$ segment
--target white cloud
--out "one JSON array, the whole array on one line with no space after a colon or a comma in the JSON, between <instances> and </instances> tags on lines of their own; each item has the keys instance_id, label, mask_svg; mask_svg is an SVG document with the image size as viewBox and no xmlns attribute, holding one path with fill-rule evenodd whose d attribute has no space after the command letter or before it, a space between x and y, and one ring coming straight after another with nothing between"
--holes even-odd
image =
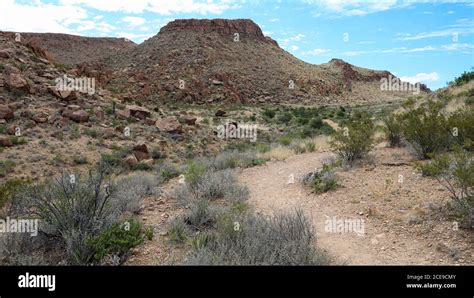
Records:
<instances>
[{"instance_id":1,"label":"white cloud","mask_svg":"<svg viewBox=\"0 0 474 298\"><path fill-rule=\"evenodd\" d=\"M61 3L65 5L78 5L90 7L101 11L135 13L141 13L148 11L164 15L169 15L175 13L188 13L211 14L220 14L226 10L238 8L240 1L226 0L132 0L134 1L125 0L61 0Z\"/></svg>"},{"instance_id":2,"label":"white cloud","mask_svg":"<svg viewBox=\"0 0 474 298\"><path fill-rule=\"evenodd\" d=\"M304 0L304 2L315 6L321 11L325 11L325 12L339 15L350 16L364 15L394 9L406 8L421 3L434 3L438 4L445 3L464 3L469 5L470 1L468 0L437 0L433 1L425 0Z\"/></svg>"},{"instance_id":3,"label":"white cloud","mask_svg":"<svg viewBox=\"0 0 474 298\"><path fill-rule=\"evenodd\" d=\"M293 39L291 40L298 41L305 37L305 35L300 33L290 38Z\"/></svg>"},{"instance_id":4,"label":"white cloud","mask_svg":"<svg viewBox=\"0 0 474 298\"><path fill-rule=\"evenodd\" d=\"M297 51L299 48L299 46L293 45L291 47L292 52L293 51Z\"/></svg>"},{"instance_id":5,"label":"white cloud","mask_svg":"<svg viewBox=\"0 0 474 298\"><path fill-rule=\"evenodd\" d=\"M0 30L9 31L32 32L45 32L68 33L75 33L75 31L69 28L71 24L82 24L87 27L88 23L84 23L87 18L87 14L85 10L78 7L63 5L46 4L41 1L36 1L30 4L20 4L13 0L2 0L0 3Z\"/></svg>"},{"instance_id":6,"label":"white cloud","mask_svg":"<svg viewBox=\"0 0 474 298\"><path fill-rule=\"evenodd\" d=\"M327 49L316 48L318 49L314 49L310 51L305 52L302 54L313 56L317 56L328 53L329 52L331 51Z\"/></svg>"},{"instance_id":7,"label":"white cloud","mask_svg":"<svg viewBox=\"0 0 474 298\"><path fill-rule=\"evenodd\" d=\"M146 21L145 19L140 17L127 16L123 18L122 17L122 21L127 23L131 25L132 26L138 26L143 25Z\"/></svg>"},{"instance_id":8,"label":"white cloud","mask_svg":"<svg viewBox=\"0 0 474 298\"><path fill-rule=\"evenodd\" d=\"M438 81L439 79L439 75L437 72L433 72L431 73L417 73L416 75L412 76L404 76L400 77L401 80L405 82L408 82L412 84L431 81Z\"/></svg>"}]
</instances>

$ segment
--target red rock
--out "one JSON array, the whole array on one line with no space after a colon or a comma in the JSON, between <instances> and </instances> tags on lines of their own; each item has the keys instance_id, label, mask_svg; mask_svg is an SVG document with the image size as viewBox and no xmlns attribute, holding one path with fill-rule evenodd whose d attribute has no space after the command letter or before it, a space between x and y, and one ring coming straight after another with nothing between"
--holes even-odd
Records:
<instances>
[{"instance_id":1,"label":"red rock","mask_svg":"<svg viewBox=\"0 0 474 298\"><path fill-rule=\"evenodd\" d=\"M20 90L29 91L29 87L28 83L24 77L21 74L13 72L6 76L6 84L10 91L11 90L16 89Z\"/></svg>"},{"instance_id":2,"label":"red rock","mask_svg":"<svg viewBox=\"0 0 474 298\"><path fill-rule=\"evenodd\" d=\"M224 117L227 113L225 111L218 109L220 110L216 111L215 116L218 117Z\"/></svg>"},{"instance_id":3,"label":"red rock","mask_svg":"<svg viewBox=\"0 0 474 298\"><path fill-rule=\"evenodd\" d=\"M189 125L195 125L197 118L192 116L186 115L181 117L184 122Z\"/></svg>"},{"instance_id":4,"label":"red rock","mask_svg":"<svg viewBox=\"0 0 474 298\"><path fill-rule=\"evenodd\" d=\"M2 58L6 59L10 58L11 54L9 51L5 50L1 50L0 53L0 58Z\"/></svg>"},{"instance_id":5,"label":"red rock","mask_svg":"<svg viewBox=\"0 0 474 298\"><path fill-rule=\"evenodd\" d=\"M8 138L0 137L0 146L5 147L12 147L13 145L12 141Z\"/></svg>"},{"instance_id":6,"label":"red rock","mask_svg":"<svg viewBox=\"0 0 474 298\"><path fill-rule=\"evenodd\" d=\"M3 119L8 120L13 119L14 115L13 110L9 107L6 105L0 105L0 119Z\"/></svg>"},{"instance_id":7,"label":"red rock","mask_svg":"<svg viewBox=\"0 0 474 298\"><path fill-rule=\"evenodd\" d=\"M179 122L176 117L172 116L168 116L170 117L163 118L159 120L156 122L156 126L160 131L170 133L182 133L182 126Z\"/></svg>"},{"instance_id":8,"label":"red rock","mask_svg":"<svg viewBox=\"0 0 474 298\"><path fill-rule=\"evenodd\" d=\"M72 113L72 114L69 118L74 121L78 123L83 123L88 121L89 119L89 115L86 111L82 110L78 111L76 111Z\"/></svg>"},{"instance_id":9,"label":"red rock","mask_svg":"<svg viewBox=\"0 0 474 298\"><path fill-rule=\"evenodd\" d=\"M133 155L130 155L125 158L124 157L124 162L128 165L133 168L133 167L137 166L138 162L137 158Z\"/></svg>"},{"instance_id":10,"label":"red rock","mask_svg":"<svg viewBox=\"0 0 474 298\"><path fill-rule=\"evenodd\" d=\"M147 109L146 108L135 105L130 105L126 106L126 109L130 111L130 115L138 118L143 120L151 115L151 112Z\"/></svg>"},{"instance_id":11,"label":"red rock","mask_svg":"<svg viewBox=\"0 0 474 298\"><path fill-rule=\"evenodd\" d=\"M48 117L49 115L44 112L39 112L34 114L32 114L34 115L30 118L37 123L44 123L48 121Z\"/></svg>"}]
</instances>

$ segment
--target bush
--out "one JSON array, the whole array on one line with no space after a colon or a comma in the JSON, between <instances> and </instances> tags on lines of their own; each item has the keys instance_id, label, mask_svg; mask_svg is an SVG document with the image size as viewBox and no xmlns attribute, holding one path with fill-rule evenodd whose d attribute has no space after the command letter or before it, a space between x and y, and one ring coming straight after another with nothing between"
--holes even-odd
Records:
<instances>
[{"instance_id":1,"label":"bush","mask_svg":"<svg viewBox=\"0 0 474 298\"><path fill-rule=\"evenodd\" d=\"M223 210L218 207L210 205L207 200L194 200L191 204L188 212L185 217L185 223L189 225L195 230L202 230L212 228L216 222L219 215Z\"/></svg>"},{"instance_id":2,"label":"bush","mask_svg":"<svg viewBox=\"0 0 474 298\"><path fill-rule=\"evenodd\" d=\"M7 203L11 201L17 193L25 187L26 187L29 182L29 181L23 179L13 178L0 185L0 209L4 207Z\"/></svg>"},{"instance_id":3,"label":"bush","mask_svg":"<svg viewBox=\"0 0 474 298\"><path fill-rule=\"evenodd\" d=\"M227 169L228 170L216 171L208 171L203 174L195 175L192 181L186 178L186 184L176 189L175 195L180 201L185 203L190 200L208 200L225 199L231 202L238 202L245 201L249 195L248 189L237 184L237 180L234 174L231 170Z\"/></svg>"},{"instance_id":4,"label":"bush","mask_svg":"<svg viewBox=\"0 0 474 298\"><path fill-rule=\"evenodd\" d=\"M169 181L169 180L179 176L180 172L176 166L172 164L170 164L166 162L162 162L155 167L155 170L157 173L158 178L157 178L160 183L163 183Z\"/></svg>"},{"instance_id":5,"label":"bush","mask_svg":"<svg viewBox=\"0 0 474 298\"><path fill-rule=\"evenodd\" d=\"M121 216L127 211L134 211L134 207L130 210L129 206L137 206L136 201L131 205L131 201L142 199L130 189L128 185L121 181L122 185L115 186L107 176L108 169L101 163L96 171L90 171L88 176L75 175L75 179L71 181L71 176L65 174L54 180L48 181L44 184L31 186L16 196L12 203L12 213L18 216L27 216L31 218L38 218L42 224L39 232L48 239L54 239L54 248L65 251L66 262L70 264L88 264L93 260L95 253L94 248L89 245L88 239L97 236L119 221ZM126 192L133 197L127 198Z\"/></svg>"},{"instance_id":6,"label":"bush","mask_svg":"<svg viewBox=\"0 0 474 298\"><path fill-rule=\"evenodd\" d=\"M474 150L474 143L469 142L474 140L474 107L467 107L451 115L448 121L451 132L452 133L454 142L462 146L465 146L466 149L472 151ZM470 146L467 145L470 144Z\"/></svg>"},{"instance_id":7,"label":"bush","mask_svg":"<svg viewBox=\"0 0 474 298\"><path fill-rule=\"evenodd\" d=\"M0 161L0 177L3 177L10 173L14 170L15 165L16 165L14 161L7 159L8 160L4 160Z\"/></svg>"},{"instance_id":8,"label":"bush","mask_svg":"<svg viewBox=\"0 0 474 298\"><path fill-rule=\"evenodd\" d=\"M265 117L271 119L273 119L276 113L274 110L266 109L265 109L262 114Z\"/></svg>"},{"instance_id":9,"label":"bush","mask_svg":"<svg viewBox=\"0 0 474 298\"><path fill-rule=\"evenodd\" d=\"M402 128L401 121L400 117L398 117L394 115L389 115L383 119L383 122L385 126L385 133L387 138L389 142L390 147L397 147L401 145L402 143Z\"/></svg>"},{"instance_id":10,"label":"bush","mask_svg":"<svg viewBox=\"0 0 474 298\"><path fill-rule=\"evenodd\" d=\"M356 114L351 118L350 118L345 128L338 131L333 134L333 138L330 143L331 146L342 160L351 166L356 161L365 158L368 153L372 148L373 144L374 124L367 114Z\"/></svg>"},{"instance_id":11,"label":"bush","mask_svg":"<svg viewBox=\"0 0 474 298\"><path fill-rule=\"evenodd\" d=\"M307 173L303 178L303 184L312 188L315 193L319 194L327 192L335 189L339 187L336 176L334 172L335 164L324 163L322 169L318 171Z\"/></svg>"},{"instance_id":12,"label":"bush","mask_svg":"<svg viewBox=\"0 0 474 298\"><path fill-rule=\"evenodd\" d=\"M94 259L97 263L101 261L107 256L112 256L117 257L122 263L126 258L130 250L131 249L139 245L144 241L144 236L142 232L142 224L136 220L132 220L121 224L115 224L108 228L98 235L90 238L87 240L87 244L92 248L95 253L94 255Z\"/></svg>"},{"instance_id":13,"label":"bush","mask_svg":"<svg viewBox=\"0 0 474 298\"><path fill-rule=\"evenodd\" d=\"M459 145L455 145L452 154L436 155L432 155L433 158L431 162L419 166L426 175L435 177L439 183L449 191L453 200L452 207L462 223L467 227L474 228L474 157L473 153L462 149Z\"/></svg>"},{"instance_id":14,"label":"bush","mask_svg":"<svg viewBox=\"0 0 474 298\"><path fill-rule=\"evenodd\" d=\"M175 218L171 223L171 224L168 231L168 235L171 242L176 243L183 243L186 239L186 228L185 224L181 218Z\"/></svg>"},{"instance_id":15,"label":"bush","mask_svg":"<svg viewBox=\"0 0 474 298\"><path fill-rule=\"evenodd\" d=\"M316 129L320 129L323 125L324 124L321 118L320 117L316 117L316 118L311 119L309 124L310 126L311 127Z\"/></svg>"},{"instance_id":16,"label":"bush","mask_svg":"<svg viewBox=\"0 0 474 298\"><path fill-rule=\"evenodd\" d=\"M138 172L116 180L115 183L110 186L110 190L113 194L110 204L113 209L123 213L127 212L138 213L140 209L143 199L156 193L158 188L158 184L149 174Z\"/></svg>"},{"instance_id":17,"label":"bush","mask_svg":"<svg viewBox=\"0 0 474 298\"><path fill-rule=\"evenodd\" d=\"M314 245L315 239L312 226L300 210L294 213L278 215L268 219L250 214L238 214L226 220L219 221L216 232L211 236L205 236L196 247L186 262L195 265L328 265L330 261L326 254L316 249Z\"/></svg>"},{"instance_id":18,"label":"bush","mask_svg":"<svg viewBox=\"0 0 474 298\"><path fill-rule=\"evenodd\" d=\"M405 138L413 147L417 155L421 159L427 159L433 153L437 154L447 150L452 142L452 137L448 122L445 116L440 113L441 106L430 101L427 106L422 106L418 108L410 110L401 117L403 117L402 126L402 131Z\"/></svg>"}]
</instances>

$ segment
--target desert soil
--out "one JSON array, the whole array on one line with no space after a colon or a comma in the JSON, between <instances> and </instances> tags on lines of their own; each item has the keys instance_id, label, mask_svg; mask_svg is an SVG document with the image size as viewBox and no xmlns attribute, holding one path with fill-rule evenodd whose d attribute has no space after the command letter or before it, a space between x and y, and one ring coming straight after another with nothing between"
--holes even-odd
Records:
<instances>
[{"instance_id":1,"label":"desert soil","mask_svg":"<svg viewBox=\"0 0 474 298\"><path fill-rule=\"evenodd\" d=\"M239 171L239 180L249 188L250 192L249 204L259 213L270 216L279 212L302 209L312 222L316 233L318 247L326 251L334 258L335 264L360 265L474 265L473 249L474 239L473 233L462 229L456 229L452 219L447 216L446 205L450 197L445 189L434 180L422 176L413 169L414 157L404 148L386 148L382 143L372 153L372 161L368 164L347 170L339 170L337 174L341 187L333 191L318 195L302 185L300 180L303 175L320 167L324 161L334 156L332 152L317 152L291 156L286 161L271 161L261 166L246 169ZM167 195L146 201L142 217L146 224L154 226L158 231L155 238L136 249L127 264L168 264L179 263L185 254L185 246L169 245L164 232L166 224L170 219L182 212ZM364 219L365 234L361 236L353 232L339 233L326 232L326 219ZM173 180L165 187L169 190L178 182Z\"/></svg>"}]
</instances>

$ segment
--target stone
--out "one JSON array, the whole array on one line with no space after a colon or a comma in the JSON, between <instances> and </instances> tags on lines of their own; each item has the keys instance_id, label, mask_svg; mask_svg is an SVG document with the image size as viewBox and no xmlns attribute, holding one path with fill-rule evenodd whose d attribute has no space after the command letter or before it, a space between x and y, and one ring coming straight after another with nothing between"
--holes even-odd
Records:
<instances>
[{"instance_id":1,"label":"stone","mask_svg":"<svg viewBox=\"0 0 474 298\"><path fill-rule=\"evenodd\" d=\"M11 90L16 89L20 90L29 91L29 87L28 83L24 77L21 74L17 73L10 73L6 78L6 84L10 91Z\"/></svg>"},{"instance_id":2,"label":"stone","mask_svg":"<svg viewBox=\"0 0 474 298\"><path fill-rule=\"evenodd\" d=\"M125 110L129 110L130 115L132 116L143 120L151 115L151 112L147 109L146 108L135 105L127 105Z\"/></svg>"},{"instance_id":3,"label":"stone","mask_svg":"<svg viewBox=\"0 0 474 298\"><path fill-rule=\"evenodd\" d=\"M13 119L14 115L14 114L12 109L6 105L0 105L0 119L10 120Z\"/></svg>"},{"instance_id":4,"label":"stone","mask_svg":"<svg viewBox=\"0 0 474 298\"><path fill-rule=\"evenodd\" d=\"M132 151L134 155L139 162L150 159L150 155L147 147L146 144L140 144L133 147Z\"/></svg>"},{"instance_id":5,"label":"stone","mask_svg":"<svg viewBox=\"0 0 474 298\"><path fill-rule=\"evenodd\" d=\"M227 113L224 111L220 109L216 111L215 116L218 117L224 117Z\"/></svg>"},{"instance_id":6,"label":"stone","mask_svg":"<svg viewBox=\"0 0 474 298\"><path fill-rule=\"evenodd\" d=\"M37 123L44 123L48 121L48 116L50 116L46 113L41 111L34 114L32 114L34 115L30 118Z\"/></svg>"},{"instance_id":7,"label":"stone","mask_svg":"<svg viewBox=\"0 0 474 298\"><path fill-rule=\"evenodd\" d=\"M79 110L81 111L76 111L71 114L69 118L74 121L78 123L81 123L88 122L89 118L89 114L85 111L83 110Z\"/></svg>"},{"instance_id":8,"label":"stone","mask_svg":"<svg viewBox=\"0 0 474 298\"><path fill-rule=\"evenodd\" d=\"M131 167L132 167L132 168L137 166L138 165L138 161L136 157L134 155L130 155L125 158L124 157L124 162Z\"/></svg>"},{"instance_id":9,"label":"stone","mask_svg":"<svg viewBox=\"0 0 474 298\"><path fill-rule=\"evenodd\" d=\"M0 58L2 58L7 59L11 57L11 53L9 51L5 50L1 50L0 53Z\"/></svg>"},{"instance_id":10,"label":"stone","mask_svg":"<svg viewBox=\"0 0 474 298\"><path fill-rule=\"evenodd\" d=\"M185 115L180 118L188 125L195 125L195 124L197 120L197 118L189 115Z\"/></svg>"},{"instance_id":11,"label":"stone","mask_svg":"<svg viewBox=\"0 0 474 298\"><path fill-rule=\"evenodd\" d=\"M156 122L156 126L160 131L170 133L177 134L182 133L182 126L179 122L176 117L172 116L171 116L160 119Z\"/></svg>"},{"instance_id":12,"label":"stone","mask_svg":"<svg viewBox=\"0 0 474 298\"><path fill-rule=\"evenodd\" d=\"M12 147L13 145L13 144L10 138L0 137L0 146L5 147Z\"/></svg>"}]
</instances>

